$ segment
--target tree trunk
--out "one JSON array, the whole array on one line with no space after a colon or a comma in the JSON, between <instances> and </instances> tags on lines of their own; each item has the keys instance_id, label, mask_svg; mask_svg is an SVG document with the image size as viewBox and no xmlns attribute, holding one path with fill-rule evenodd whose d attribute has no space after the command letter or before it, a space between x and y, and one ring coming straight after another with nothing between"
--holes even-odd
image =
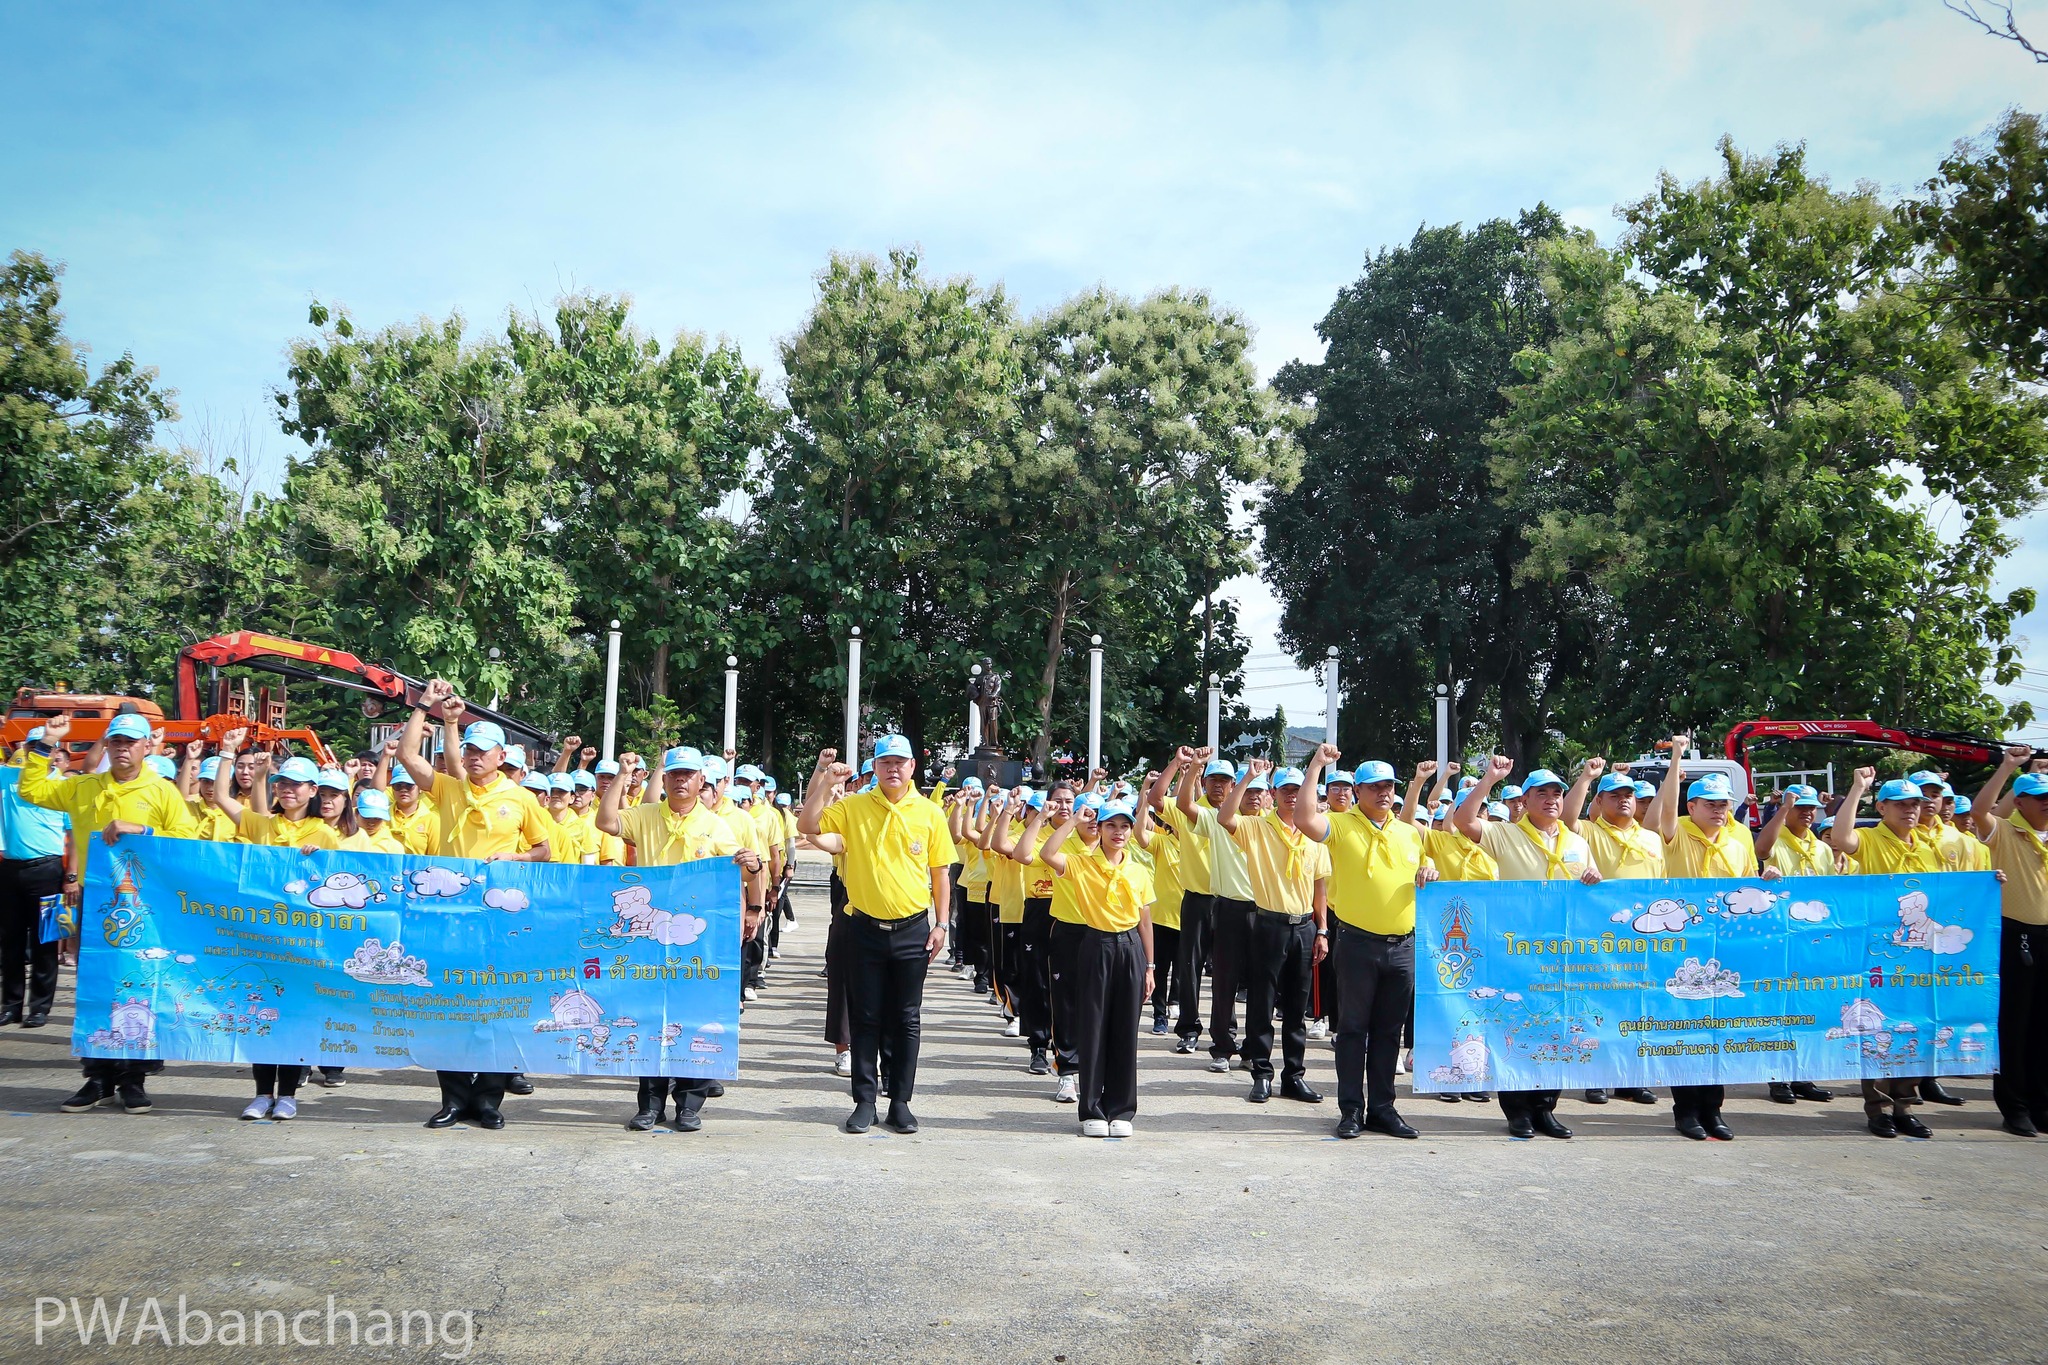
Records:
<instances>
[{"instance_id":1,"label":"tree trunk","mask_svg":"<svg viewBox=\"0 0 2048 1365\"><path fill-rule=\"evenodd\" d=\"M1050 749L1050 719L1053 709L1056 681L1061 655L1061 644L1068 613L1068 598L1071 582L1071 570L1061 573L1054 590L1053 612L1047 633L1047 657L1041 677L1041 695L1038 705L1041 721L1040 733L1033 746L1033 769L1042 775L1045 771Z\"/></svg>"},{"instance_id":2,"label":"tree trunk","mask_svg":"<svg viewBox=\"0 0 2048 1365\"><path fill-rule=\"evenodd\" d=\"M667 695L667 667L669 655L669 646L664 642L656 647L650 669L650 703L653 696Z\"/></svg>"},{"instance_id":3,"label":"tree trunk","mask_svg":"<svg viewBox=\"0 0 2048 1365\"><path fill-rule=\"evenodd\" d=\"M772 681L776 678L776 649L770 648L761 663L762 677L758 747L761 767L766 771L773 771L775 756L775 689Z\"/></svg>"}]
</instances>

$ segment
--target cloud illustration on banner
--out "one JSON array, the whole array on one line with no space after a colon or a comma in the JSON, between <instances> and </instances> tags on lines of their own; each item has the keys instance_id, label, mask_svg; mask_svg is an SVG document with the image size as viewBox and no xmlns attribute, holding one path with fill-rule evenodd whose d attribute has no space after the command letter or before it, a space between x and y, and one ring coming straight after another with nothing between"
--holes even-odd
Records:
<instances>
[{"instance_id":1,"label":"cloud illustration on banner","mask_svg":"<svg viewBox=\"0 0 2048 1365\"><path fill-rule=\"evenodd\" d=\"M1828 905L1819 901L1797 901L1790 906L1788 912L1792 919L1803 922L1816 923L1826 920L1830 913Z\"/></svg>"},{"instance_id":2,"label":"cloud illustration on banner","mask_svg":"<svg viewBox=\"0 0 2048 1365\"><path fill-rule=\"evenodd\" d=\"M411 885L411 895L427 897L450 897L458 895L471 884L471 878L444 866L431 866L412 870L408 875Z\"/></svg>"},{"instance_id":3,"label":"cloud illustration on banner","mask_svg":"<svg viewBox=\"0 0 2048 1365\"><path fill-rule=\"evenodd\" d=\"M1629 921L1633 912L1627 908L1623 908L1614 912L1609 916L1612 922L1624 922Z\"/></svg>"},{"instance_id":4,"label":"cloud illustration on banner","mask_svg":"<svg viewBox=\"0 0 2048 1365\"><path fill-rule=\"evenodd\" d=\"M1730 913L1737 915L1761 914L1769 910L1782 897L1782 893L1770 892L1759 887L1743 886L1723 894L1723 903Z\"/></svg>"},{"instance_id":5,"label":"cloud illustration on banner","mask_svg":"<svg viewBox=\"0 0 2048 1365\"><path fill-rule=\"evenodd\" d=\"M509 912L516 912L526 910L530 903L528 896L523 892L515 888L490 888L484 894L483 900L486 906Z\"/></svg>"},{"instance_id":6,"label":"cloud illustration on banner","mask_svg":"<svg viewBox=\"0 0 2048 1365\"><path fill-rule=\"evenodd\" d=\"M308 884L302 879L295 879L284 884L284 889L287 894L296 895L304 893Z\"/></svg>"},{"instance_id":7,"label":"cloud illustration on banner","mask_svg":"<svg viewBox=\"0 0 2048 1365\"><path fill-rule=\"evenodd\" d=\"M1689 920L1689 909L1683 902L1667 898L1655 901L1641 914L1634 919L1632 927L1637 931L1647 933L1674 932L1685 927Z\"/></svg>"},{"instance_id":8,"label":"cloud illustration on banner","mask_svg":"<svg viewBox=\"0 0 2048 1365\"><path fill-rule=\"evenodd\" d=\"M321 908L338 908L361 909L365 907L373 895L373 889L367 879L357 874L340 872L331 874L307 895L309 905Z\"/></svg>"}]
</instances>

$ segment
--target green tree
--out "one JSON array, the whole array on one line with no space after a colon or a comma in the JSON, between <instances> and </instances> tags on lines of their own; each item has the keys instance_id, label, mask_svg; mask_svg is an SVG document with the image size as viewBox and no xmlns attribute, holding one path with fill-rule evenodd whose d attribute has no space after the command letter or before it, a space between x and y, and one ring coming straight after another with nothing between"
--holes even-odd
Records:
<instances>
[{"instance_id":1,"label":"green tree","mask_svg":"<svg viewBox=\"0 0 2048 1365\"><path fill-rule=\"evenodd\" d=\"M1531 525L1522 582L1588 585L1595 636L1556 707L1561 729L1591 743L1626 744L1680 723L1708 730L1751 715L1872 715L1921 726L1994 730L2027 720L1983 693L1986 675L2009 682L2019 666L2010 628L2033 604L2031 590L1995 597L1990 575L2012 543L2004 521L2039 502L2048 465L2043 402L2018 388L2008 370L1975 360L1926 287L1909 280L1913 243L1870 187L1842 193L1807 172L1801 148L1748 158L1724 141L1722 175L1690 187L1665 176L1656 192L1630 208L1619 254L1576 238L1546 247L1546 282L1563 324L1557 341L1523 356L1527 377L1494 433L1505 502ZM1929 518L1930 496L1953 506L1961 529L1946 539Z\"/></svg>"},{"instance_id":2,"label":"green tree","mask_svg":"<svg viewBox=\"0 0 2048 1365\"><path fill-rule=\"evenodd\" d=\"M1965 328L1976 348L2036 382L2048 375L2048 131L2039 115L2013 110L1979 141L1960 145L1925 185L1926 198L1902 206L1907 222L1932 253L1926 267L1939 296Z\"/></svg>"},{"instance_id":3,"label":"green tree","mask_svg":"<svg viewBox=\"0 0 2048 1365\"><path fill-rule=\"evenodd\" d=\"M1277 707L1268 728L1266 739L1267 757L1278 767L1286 765L1289 742L1288 723L1284 707Z\"/></svg>"},{"instance_id":4,"label":"green tree","mask_svg":"<svg viewBox=\"0 0 2048 1365\"><path fill-rule=\"evenodd\" d=\"M1317 329L1327 346L1323 361L1286 364L1274 382L1284 397L1312 405L1301 484L1267 499L1263 509L1265 576L1282 605L1281 642L1308 668L1334 644L1345 662L1340 742L1347 753L1414 754L1432 749L1435 686L1446 664L1457 683L1454 752L1482 725L1500 735L1504 751L1526 766L1546 744L1555 692L1583 656L1577 587L1569 580L1518 579L1526 518L1500 505L1485 437L1490 423L1507 410L1501 390L1518 379L1513 357L1553 336L1556 326L1537 280L1536 249L1565 230L1557 215L1541 204L1516 220L1420 229L1406 246L1380 250L1357 281L1343 289Z\"/></svg>"}]
</instances>

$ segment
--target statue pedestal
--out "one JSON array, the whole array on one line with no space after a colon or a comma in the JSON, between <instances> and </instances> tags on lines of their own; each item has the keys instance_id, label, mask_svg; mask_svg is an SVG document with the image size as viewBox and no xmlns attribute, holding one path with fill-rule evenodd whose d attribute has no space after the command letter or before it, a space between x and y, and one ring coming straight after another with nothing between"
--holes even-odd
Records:
<instances>
[{"instance_id":1,"label":"statue pedestal","mask_svg":"<svg viewBox=\"0 0 2048 1365\"><path fill-rule=\"evenodd\" d=\"M984 744L968 757L964 766L965 772L976 776L988 787L1011 788L1021 784L1023 763L1009 759L998 749Z\"/></svg>"}]
</instances>

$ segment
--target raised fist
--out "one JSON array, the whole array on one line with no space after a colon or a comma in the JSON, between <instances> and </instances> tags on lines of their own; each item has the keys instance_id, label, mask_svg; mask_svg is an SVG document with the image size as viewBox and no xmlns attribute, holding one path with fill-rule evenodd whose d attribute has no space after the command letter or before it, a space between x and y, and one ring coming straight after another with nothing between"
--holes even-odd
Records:
<instances>
[{"instance_id":1,"label":"raised fist","mask_svg":"<svg viewBox=\"0 0 2048 1365\"><path fill-rule=\"evenodd\" d=\"M1435 775L1438 766L1435 760L1424 760L1416 764L1415 775L1418 779L1426 780ZM1454 772L1456 765L1451 765Z\"/></svg>"},{"instance_id":2,"label":"raised fist","mask_svg":"<svg viewBox=\"0 0 2048 1365\"><path fill-rule=\"evenodd\" d=\"M1340 750L1334 744L1324 743L1318 746L1314 756L1316 761L1326 765L1336 764L1340 757Z\"/></svg>"},{"instance_id":3,"label":"raised fist","mask_svg":"<svg viewBox=\"0 0 2048 1365\"><path fill-rule=\"evenodd\" d=\"M224 756L231 757L239 751L248 738L248 728L238 727L228 731L222 738L220 748Z\"/></svg>"},{"instance_id":4,"label":"raised fist","mask_svg":"<svg viewBox=\"0 0 2048 1365\"><path fill-rule=\"evenodd\" d=\"M564 739L563 744L564 751L569 752L575 751L582 747L582 736L575 734L571 734Z\"/></svg>"},{"instance_id":5,"label":"raised fist","mask_svg":"<svg viewBox=\"0 0 2048 1365\"><path fill-rule=\"evenodd\" d=\"M451 699L454 694L454 688L446 679L432 678L424 685L420 695L419 704L429 710Z\"/></svg>"},{"instance_id":6,"label":"raised fist","mask_svg":"<svg viewBox=\"0 0 2048 1365\"><path fill-rule=\"evenodd\" d=\"M1870 787L1876 780L1876 769L1872 767L1860 767L1854 770L1854 779L1857 784L1863 787Z\"/></svg>"},{"instance_id":7,"label":"raised fist","mask_svg":"<svg viewBox=\"0 0 2048 1365\"><path fill-rule=\"evenodd\" d=\"M1606 771L1607 763L1604 757L1597 756L1586 759L1583 765L1583 772L1588 778L1597 780Z\"/></svg>"},{"instance_id":8,"label":"raised fist","mask_svg":"<svg viewBox=\"0 0 2048 1365\"><path fill-rule=\"evenodd\" d=\"M42 724L45 742L55 745L67 738L71 730L72 719L69 714L59 714L47 718Z\"/></svg>"},{"instance_id":9,"label":"raised fist","mask_svg":"<svg viewBox=\"0 0 2048 1365\"><path fill-rule=\"evenodd\" d=\"M1512 773L1514 764L1511 759L1504 755L1495 754L1488 759L1487 776L1493 782L1502 781Z\"/></svg>"}]
</instances>

